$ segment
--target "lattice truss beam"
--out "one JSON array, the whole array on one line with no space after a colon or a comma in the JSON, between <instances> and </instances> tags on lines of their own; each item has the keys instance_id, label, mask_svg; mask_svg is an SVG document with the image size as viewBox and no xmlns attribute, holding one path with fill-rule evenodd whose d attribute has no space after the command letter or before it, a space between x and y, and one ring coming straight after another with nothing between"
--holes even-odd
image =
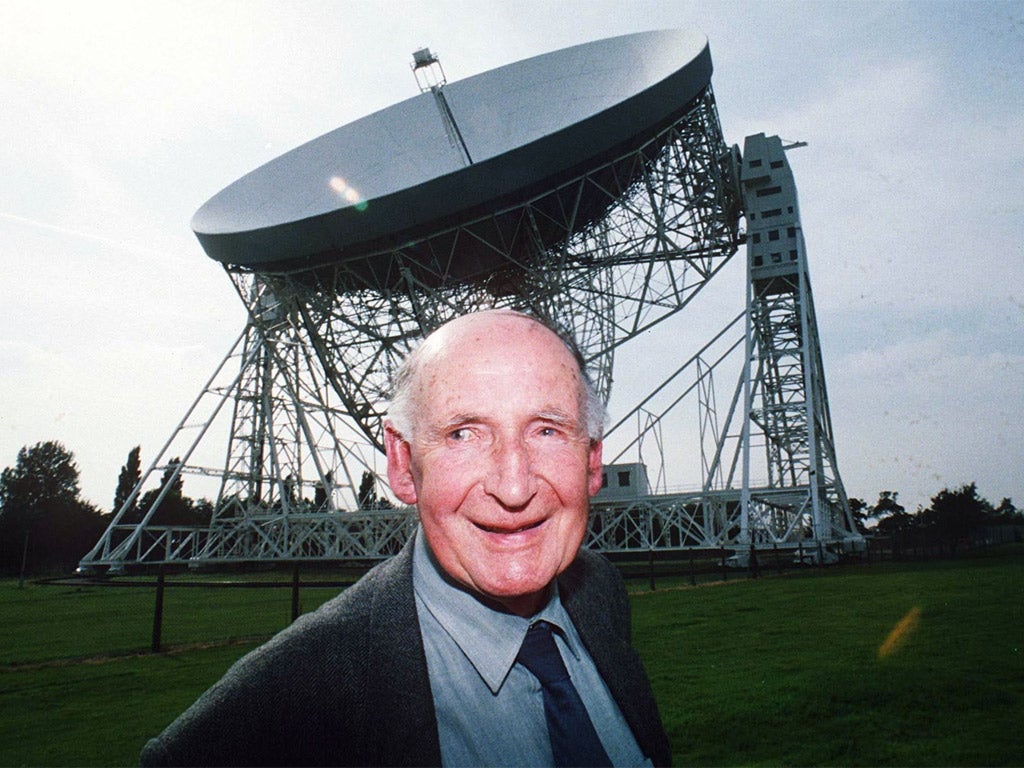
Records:
<instances>
[{"instance_id":1,"label":"lattice truss beam","mask_svg":"<svg viewBox=\"0 0 1024 768\"><path fill-rule=\"evenodd\" d=\"M353 261L278 273L231 273L240 294L255 317L268 292L295 313L339 398L370 442L383 449L381 426L391 376L412 344L435 327L460 314L488 307L510 307L548 316L574 334L594 372L600 392L609 394L615 348L681 310L736 251L737 233L734 186L710 88L684 118L644 146L526 202Z\"/></svg>"},{"instance_id":2,"label":"lattice truss beam","mask_svg":"<svg viewBox=\"0 0 1024 768\"><path fill-rule=\"evenodd\" d=\"M227 271L250 315L246 330L94 550L82 561L83 568L137 562L238 562L255 560L372 559L392 555L415 527L415 513L374 503L379 485L361 499L359 488L379 474L383 416L392 376L404 355L419 338L448 319L480 308L509 307L543 314L575 334L605 397L610 393L615 350L687 307L737 250L742 209L758 199L748 179L741 200L738 151L725 147L710 87L679 120L650 142L529 200L360 257L281 272ZM610 431L625 430L639 414L648 422L613 461L642 442L684 398L698 400L702 482L699 491L594 503L588 540L592 547L610 551L732 546L751 543L796 544L811 535L827 541L850 534L834 453L809 286L789 275L758 283L751 266L749 307L672 373ZM157 525L161 495L148 509L134 509L143 487L171 471L219 479L211 525L201 529ZM748 360L723 418L715 394L715 373L746 348ZM202 465L193 451L218 418L226 421L227 453L220 468ZM760 439L768 480L751 488L751 448ZM198 424L200 436L180 450L187 424ZM819 505L832 510L831 526L822 526ZM649 409L669 392L659 413Z\"/></svg>"},{"instance_id":3,"label":"lattice truss beam","mask_svg":"<svg viewBox=\"0 0 1024 768\"><path fill-rule=\"evenodd\" d=\"M755 443L763 448L763 465L768 474L766 488L754 489L748 480L743 485L741 528L738 540L745 543L774 544L812 539L817 542L861 542L838 471L818 332L795 184L780 139L761 134L746 138L741 176L748 224L748 262L747 359L744 376L746 410L749 415L743 432L744 467L752 467Z\"/></svg>"}]
</instances>

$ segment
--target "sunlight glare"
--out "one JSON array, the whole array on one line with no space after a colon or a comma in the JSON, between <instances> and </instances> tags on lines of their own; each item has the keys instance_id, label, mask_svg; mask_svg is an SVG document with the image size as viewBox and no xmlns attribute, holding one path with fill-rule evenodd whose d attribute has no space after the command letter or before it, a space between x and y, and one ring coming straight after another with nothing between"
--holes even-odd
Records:
<instances>
[{"instance_id":1,"label":"sunlight glare","mask_svg":"<svg viewBox=\"0 0 1024 768\"><path fill-rule=\"evenodd\" d=\"M879 648L878 653L879 659L884 659L895 653L905 642L908 637L918 626L921 612L919 607L913 607L895 626Z\"/></svg>"},{"instance_id":2,"label":"sunlight glare","mask_svg":"<svg viewBox=\"0 0 1024 768\"><path fill-rule=\"evenodd\" d=\"M335 176L330 179L329 184L332 190L358 210L363 212L367 207L367 203L360 194L354 187L349 186L345 179L339 176Z\"/></svg>"}]
</instances>

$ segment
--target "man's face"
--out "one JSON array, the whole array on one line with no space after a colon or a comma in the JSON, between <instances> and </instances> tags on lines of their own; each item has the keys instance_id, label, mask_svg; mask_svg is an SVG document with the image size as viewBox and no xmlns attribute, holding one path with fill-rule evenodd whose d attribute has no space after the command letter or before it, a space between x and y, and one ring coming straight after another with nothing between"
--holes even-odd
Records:
<instances>
[{"instance_id":1,"label":"man's face","mask_svg":"<svg viewBox=\"0 0 1024 768\"><path fill-rule=\"evenodd\" d=\"M412 438L406 441L389 428L386 434L391 488L403 502L416 505L428 543L444 570L459 583L499 602L512 611L526 616L536 611L549 583L574 560L585 533L590 496L599 489L601 480L601 443L588 440L581 404L581 383L576 362L555 334L534 321L507 313L493 312L462 317L441 329L426 342L415 384L415 418Z\"/></svg>"}]
</instances>

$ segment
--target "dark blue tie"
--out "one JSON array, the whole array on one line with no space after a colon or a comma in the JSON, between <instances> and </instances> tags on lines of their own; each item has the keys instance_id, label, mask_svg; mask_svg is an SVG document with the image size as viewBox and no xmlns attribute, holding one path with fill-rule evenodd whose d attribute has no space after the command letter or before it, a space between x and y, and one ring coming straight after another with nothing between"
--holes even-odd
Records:
<instances>
[{"instance_id":1,"label":"dark blue tie","mask_svg":"<svg viewBox=\"0 0 1024 768\"><path fill-rule=\"evenodd\" d=\"M561 767L610 766L611 764L577 691L570 679L554 640L549 623L542 621L531 625L516 660L529 670L541 683L545 713L555 766Z\"/></svg>"}]
</instances>

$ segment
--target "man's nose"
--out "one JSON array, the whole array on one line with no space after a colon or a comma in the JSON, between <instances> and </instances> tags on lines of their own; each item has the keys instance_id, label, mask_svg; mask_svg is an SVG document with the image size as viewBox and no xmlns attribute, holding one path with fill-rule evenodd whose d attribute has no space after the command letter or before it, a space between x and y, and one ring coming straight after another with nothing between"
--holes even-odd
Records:
<instances>
[{"instance_id":1,"label":"man's nose","mask_svg":"<svg viewBox=\"0 0 1024 768\"><path fill-rule=\"evenodd\" d=\"M529 450L521 438L499 440L492 451L491 463L484 487L485 491L507 508L518 509L525 507L536 493L536 481L533 471Z\"/></svg>"}]
</instances>

